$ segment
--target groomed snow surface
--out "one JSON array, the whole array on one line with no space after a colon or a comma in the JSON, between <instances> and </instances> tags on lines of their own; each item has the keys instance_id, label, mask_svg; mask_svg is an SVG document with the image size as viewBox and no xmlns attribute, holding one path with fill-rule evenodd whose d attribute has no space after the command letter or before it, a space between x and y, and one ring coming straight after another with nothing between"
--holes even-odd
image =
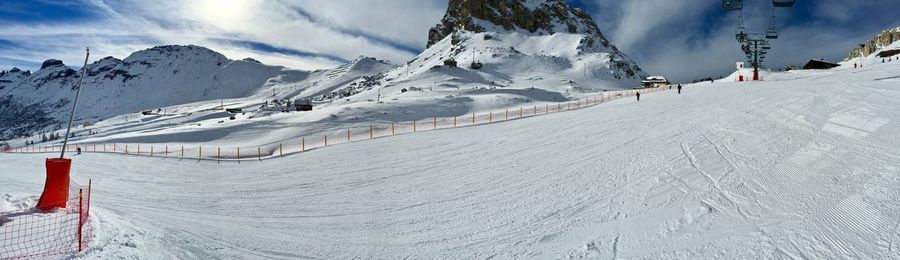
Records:
<instances>
[{"instance_id":1,"label":"groomed snow surface","mask_svg":"<svg viewBox=\"0 0 900 260\"><path fill-rule=\"evenodd\" d=\"M739 258L883 259L900 258L900 74L900 61L892 64L874 64L858 70L840 68L829 71L800 71L768 74L767 81L747 83L702 83L685 87L684 95L669 91L645 95L639 103L630 98L575 111L482 126L424 132L325 148L261 162L220 162L93 154L73 156L73 180L94 179L93 221L96 234L90 249L76 257L165 259L176 258L323 258L327 259L370 258L464 259L475 258L621 258L684 259ZM43 155L1 154L0 161L0 197L38 196L43 183Z\"/></svg>"}]
</instances>

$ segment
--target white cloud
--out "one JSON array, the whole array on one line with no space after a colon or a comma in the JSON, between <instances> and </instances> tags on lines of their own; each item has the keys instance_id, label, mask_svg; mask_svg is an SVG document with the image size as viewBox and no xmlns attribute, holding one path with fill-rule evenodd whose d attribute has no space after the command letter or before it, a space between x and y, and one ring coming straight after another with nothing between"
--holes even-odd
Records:
<instances>
[{"instance_id":1,"label":"white cloud","mask_svg":"<svg viewBox=\"0 0 900 260\"><path fill-rule=\"evenodd\" d=\"M220 52L233 59L251 56L265 63L303 69L317 69L335 67L340 62L331 57L348 60L364 55L401 63L415 55L407 46L424 46L428 27L437 22L446 7L436 4L437 0L429 2L409 1L374 4L369 1L344 2L306 1L298 2L250 0L203 0L151 1L126 0L122 1L82 0L103 14L93 20L72 24L19 24L0 27L0 38L16 44L2 48L0 59L31 60L38 63L49 58L62 59L66 64L80 66L84 46L91 46L98 59L105 56L122 58L135 51L162 44L192 44L204 46ZM292 55L253 48L249 45L233 43L238 42L254 42L310 55ZM303 14L304 10L316 13L311 17Z\"/></svg>"}]
</instances>

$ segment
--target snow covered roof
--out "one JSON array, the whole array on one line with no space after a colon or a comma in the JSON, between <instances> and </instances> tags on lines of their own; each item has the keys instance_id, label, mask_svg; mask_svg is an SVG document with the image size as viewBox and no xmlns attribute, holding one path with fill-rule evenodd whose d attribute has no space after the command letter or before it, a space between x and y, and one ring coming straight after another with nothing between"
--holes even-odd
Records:
<instances>
[{"instance_id":1,"label":"snow covered roof","mask_svg":"<svg viewBox=\"0 0 900 260\"><path fill-rule=\"evenodd\" d=\"M665 77L661 76L650 76L641 82L657 82L668 83L668 81Z\"/></svg>"}]
</instances>

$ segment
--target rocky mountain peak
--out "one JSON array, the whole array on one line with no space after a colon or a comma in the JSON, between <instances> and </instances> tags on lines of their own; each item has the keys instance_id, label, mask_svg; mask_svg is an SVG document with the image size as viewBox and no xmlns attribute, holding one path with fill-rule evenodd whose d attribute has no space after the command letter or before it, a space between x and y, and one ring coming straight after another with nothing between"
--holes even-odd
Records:
<instances>
[{"instance_id":1,"label":"rocky mountain peak","mask_svg":"<svg viewBox=\"0 0 900 260\"><path fill-rule=\"evenodd\" d=\"M558 32L592 34L600 37L604 45L608 44L589 15L580 9L571 7L563 0L450 0L446 14L440 22L429 31L428 42L429 47L456 31L461 30L473 32L481 32L495 30L515 31L520 30L538 34L552 34Z\"/></svg>"},{"instance_id":2,"label":"rocky mountain peak","mask_svg":"<svg viewBox=\"0 0 900 260\"><path fill-rule=\"evenodd\" d=\"M860 44L862 46L858 46L851 51L850 51L846 60L848 60L859 57L863 56L867 56L873 53L879 52L881 50L885 47L895 42L900 41L900 26L892 29L884 30L868 41Z\"/></svg>"},{"instance_id":3,"label":"rocky mountain peak","mask_svg":"<svg viewBox=\"0 0 900 260\"><path fill-rule=\"evenodd\" d=\"M61 60L53 59L48 59L42 63L41 69L44 69L49 67L58 66L65 66L63 62Z\"/></svg>"}]
</instances>

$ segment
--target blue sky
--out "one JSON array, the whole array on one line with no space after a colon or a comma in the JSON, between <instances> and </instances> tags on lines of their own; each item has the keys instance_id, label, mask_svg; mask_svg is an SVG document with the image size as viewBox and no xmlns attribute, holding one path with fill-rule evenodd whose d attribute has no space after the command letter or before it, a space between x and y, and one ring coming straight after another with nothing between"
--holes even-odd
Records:
<instances>
[{"instance_id":1,"label":"blue sky","mask_svg":"<svg viewBox=\"0 0 900 260\"><path fill-rule=\"evenodd\" d=\"M163 44L193 44L209 47L233 59L252 57L266 63L310 70L333 67L362 55L386 59L400 65L424 48L428 29L440 19L446 8L447 0L267 0L180 0L158 1L122 0L0 0L0 70L15 67L36 70L44 59L62 59L66 64L78 66L85 46L91 46L94 60L107 56L122 58L135 51ZM572 4L586 10L609 39L651 74L660 74L679 81L725 74L744 58L733 37L737 14L721 12L719 0L568 0ZM843 0L798 0L796 7L789 10L777 10L777 26L782 37L774 42L767 64L776 68L805 62L808 58L843 59L851 48L883 29L900 26L900 0L847 1ZM745 21L752 31L764 31L768 24L769 9L767 0L746 0Z\"/></svg>"}]
</instances>

